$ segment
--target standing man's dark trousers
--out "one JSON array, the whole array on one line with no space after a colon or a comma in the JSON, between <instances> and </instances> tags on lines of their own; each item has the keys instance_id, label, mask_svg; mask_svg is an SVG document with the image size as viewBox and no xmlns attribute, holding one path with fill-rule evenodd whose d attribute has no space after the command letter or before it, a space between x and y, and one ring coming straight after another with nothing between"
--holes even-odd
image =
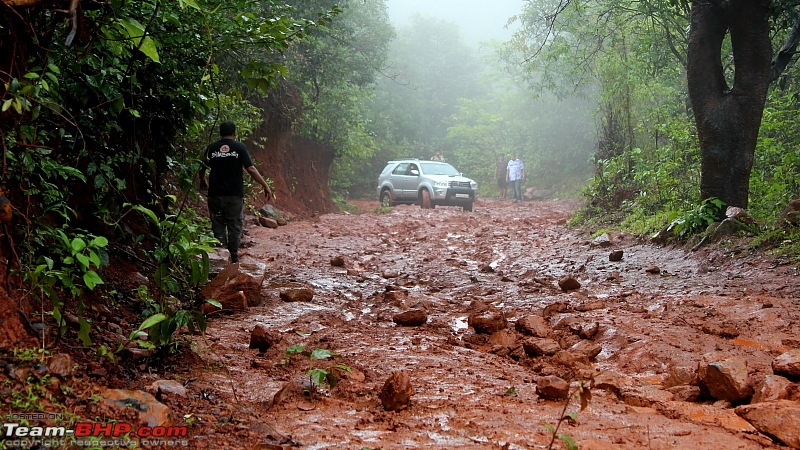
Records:
<instances>
[{"instance_id":1,"label":"standing man's dark trousers","mask_svg":"<svg viewBox=\"0 0 800 450\"><path fill-rule=\"evenodd\" d=\"M236 196L210 196L208 199L208 205L214 237L221 242L223 246L229 250L231 262L236 264L239 260L238 253L243 223L243 198Z\"/></svg>"}]
</instances>

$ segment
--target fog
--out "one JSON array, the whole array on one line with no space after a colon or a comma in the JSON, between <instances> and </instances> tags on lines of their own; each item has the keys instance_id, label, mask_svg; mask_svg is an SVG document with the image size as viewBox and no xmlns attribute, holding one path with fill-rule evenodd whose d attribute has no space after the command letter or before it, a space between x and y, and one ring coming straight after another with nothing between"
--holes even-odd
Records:
<instances>
[{"instance_id":1,"label":"fog","mask_svg":"<svg viewBox=\"0 0 800 450\"><path fill-rule=\"evenodd\" d=\"M521 12L526 0L386 0L391 22L396 26L406 26L410 17L417 14L442 20L456 24L465 40L473 44L489 40L508 40L515 29L506 27L509 18Z\"/></svg>"}]
</instances>

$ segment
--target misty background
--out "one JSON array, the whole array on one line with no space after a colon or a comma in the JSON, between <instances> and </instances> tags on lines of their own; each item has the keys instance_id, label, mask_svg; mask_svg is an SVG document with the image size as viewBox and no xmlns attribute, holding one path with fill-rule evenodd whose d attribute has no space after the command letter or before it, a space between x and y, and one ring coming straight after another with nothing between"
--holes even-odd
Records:
<instances>
[{"instance_id":1,"label":"misty background","mask_svg":"<svg viewBox=\"0 0 800 450\"><path fill-rule=\"evenodd\" d=\"M375 78L374 89L366 105L367 125L376 143L366 165L358 161L358 152L342 152L333 167L331 189L349 196L375 196L375 179L388 160L409 157L428 159L437 148L457 169L478 182L482 196L498 196L495 169L499 155L518 154L525 164L528 175L526 187L536 190L549 190L561 195L575 195L592 176L591 156L595 148L594 102L589 87L557 94L539 84L540 77L526 60L529 56L513 40L522 27L522 20L512 20L522 13L528 2L516 0L477 1L439 0L385 0L385 12L391 32L384 63Z\"/></svg>"}]
</instances>

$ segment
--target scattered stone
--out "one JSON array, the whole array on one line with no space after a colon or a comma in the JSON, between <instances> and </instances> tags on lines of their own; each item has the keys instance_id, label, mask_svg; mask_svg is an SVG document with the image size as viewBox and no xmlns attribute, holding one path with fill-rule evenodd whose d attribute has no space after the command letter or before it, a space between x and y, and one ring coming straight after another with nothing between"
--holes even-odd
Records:
<instances>
[{"instance_id":1,"label":"scattered stone","mask_svg":"<svg viewBox=\"0 0 800 450\"><path fill-rule=\"evenodd\" d=\"M715 321L707 322L702 325L702 331L707 334L718 336L723 338L732 339L738 337L740 333L737 327L731 323Z\"/></svg>"},{"instance_id":2,"label":"scattered stone","mask_svg":"<svg viewBox=\"0 0 800 450\"><path fill-rule=\"evenodd\" d=\"M592 240L591 245L597 247L608 247L613 245L612 239L608 233L603 233Z\"/></svg>"},{"instance_id":3,"label":"scattered stone","mask_svg":"<svg viewBox=\"0 0 800 450\"><path fill-rule=\"evenodd\" d=\"M229 300L233 302L237 309L245 309L249 306L255 306L259 304L263 298L261 292L261 288L265 274L265 266L260 265L255 269L255 273L245 272L244 267L239 264L229 264L213 279L203 287L200 293L203 298L209 298L214 299L221 303L224 309L234 309L227 306L223 300ZM241 291L244 295L245 299L242 306L241 300L237 293Z\"/></svg>"},{"instance_id":4,"label":"scattered stone","mask_svg":"<svg viewBox=\"0 0 800 450\"><path fill-rule=\"evenodd\" d=\"M263 227L270 228L275 229L273 228L278 228L279 226L276 220L268 218L269 217L259 217L258 220L259 224Z\"/></svg>"},{"instance_id":5,"label":"scattered stone","mask_svg":"<svg viewBox=\"0 0 800 450\"><path fill-rule=\"evenodd\" d=\"M753 395L753 389L748 383L748 371L746 361L733 357L714 360L709 363L699 371L702 380L705 384L712 397L721 400L726 400L732 403L739 402L748 398Z\"/></svg>"},{"instance_id":6,"label":"scattered stone","mask_svg":"<svg viewBox=\"0 0 800 450\"><path fill-rule=\"evenodd\" d=\"M628 387L632 384L630 379L618 373L608 370L604 370L595 376L593 385L595 389L606 391L618 396L623 388Z\"/></svg>"},{"instance_id":7,"label":"scattered stone","mask_svg":"<svg viewBox=\"0 0 800 450\"><path fill-rule=\"evenodd\" d=\"M601 300L596 300L594 301L590 301L579 305L575 307L575 310L581 312L585 312L597 310L601 309L605 309L607 306L605 302Z\"/></svg>"},{"instance_id":8,"label":"scattered stone","mask_svg":"<svg viewBox=\"0 0 800 450\"><path fill-rule=\"evenodd\" d=\"M774 374L783 375L793 379L800 378L800 349L792 349L782 354L772 361L772 367Z\"/></svg>"},{"instance_id":9,"label":"scattered stone","mask_svg":"<svg viewBox=\"0 0 800 450\"><path fill-rule=\"evenodd\" d=\"M288 302L309 302L313 299L314 293L311 289L305 288L289 288L281 291L279 295L281 300Z\"/></svg>"},{"instance_id":10,"label":"scattered stone","mask_svg":"<svg viewBox=\"0 0 800 450\"><path fill-rule=\"evenodd\" d=\"M587 324L582 324L578 333L579 336L583 339L588 339L586 340L592 339L599 333L600 327L598 322L594 322Z\"/></svg>"},{"instance_id":11,"label":"scattered stone","mask_svg":"<svg viewBox=\"0 0 800 450\"><path fill-rule=\"evenodd\" d=\"M536 315L527 315L517 320L515 324L515 329L519 332L526 335L535 337L544 338L549 337L551 330L546 320L542 316Z\"/></svg>"},{"instance_id":12,"label":"scattered stone","mask_svg":"<svg viewBox=\"0 0 800 450\"><path fill-rule=\"evenodd\" d=\"M344 267L345 265L345 261L344 257L340 256L336 256L332 258L331 258L330 262L331 266L336 267Z\"/></svg>"},{"instance_id":13,"label":"scattered stone","mask_svg":"<svg viewBox=\"0 0 800 450\"><path fill-rule=\"evenodd\" d=\"M409 406L411 397L413 393L413 388L411 384L409 372L405 371L398 371L392 373L385 383L379 395L382 406L389 411L401 411Z\"/></svg>"},{"instance_id":14,"label":"scattered stone","mask_svg":"<svg viewBox=\"0 0 800 450\"><path fill-rule=\"evenodd\" d=\"M478 268L481 273L494 273L495 271L494 267L490 266L492 265L487 263L481 263Z\"/></svg>"},{"instance_id":15,"label":"scattered stone","mask_svg":"<svg viewBox=\"0 0 800 450\"><path fill-rule=\"evenodd\" d=\"M562 302L557 302L549 305L544 308L542 312L542 315L546 320L556 314L565 312L569 310L569 306L567 302L560 301Z\"/></svg>"},{"instance_id":16,"label":"scattered stone","mask_svg":"<svg viewBox=\"0 0 800 450\"><path fill-rule=\"evenodd\" d=\"M620 249L616 250L614 250L610 252L609 257L609 261L613 262L617 262L622 260L624 255L624 251Z\"/></svg>"},{"instance_id":17,"label":"scattered stone","mask_svg":"<svg viewBox=\"0 0 800 450\"><path fill-rule=\"evenodd\" d=\"M302 384L295 381L289 381L281 387L281 389L273 395L271 406L276 406L287 403L291 401L296 401L304 398L305 390Z\"/></svg>"},{"instance_id":18,"label":"scattered stone","mask_svg":"<svg viewBox=\"0 0 800 450\"><path fill-rule=\"evenodd\" d=\"M579 289L581 285L575 278L570 275L566 275L558 281L559 288L563 291L566 292Z\"/></svg>"},{"instance_id":19,"label":"scattered stone","mask_svg":"<svg viewBox=\"0 0 800 450\"><path fill-rule=\"evenodd\" d=\"M414 327L424 325L428 320L428 314L422 309L412 309L396 314L392 318L393 322L401 326L407 326Z\"/></svg>"},{"instance_id":20,"label":"scattered stone","mask_svg":"<svg viewBox=\"0 0 800 450\"><path fill-rule=\"evenodd\" d=\"M269 349L281 342L282 338L281 334L275 331L268 329L264 324L257 324L251 332L249 346L250 349L256 349L260 352L264 353Z\"/></svg>"},{"instance_id":21,"label":"scattered stone","mask_svg":"<svg viewBox=\"0 0 800 450\"><path fill-rule=\"evenodd\" d=\"M68 354L59 353L51 357L47 364L47 368L48 372L60 378L64 379L71 375L73 368L73 362L71 356Z\"/></svg>"},{"instance_id":22,"label":"scattered stone","mask_svg":"<svg viewBox=\"0 0 800 450\"><path fill-rule=\"evenodd\" d=\"M664 387L669 388L684 385L698 385L699 377L697 367L679 365L670 367L667 377L663 383Z\"/></svg>"},{"instance_id":23,"label":"scattered stone","mask_svg":"<svg viewBox=\"0 0 800 450\"><path fill-rule=\"evenodd\" d=\"M582 340L571 347L570 350L585 354L589 360L594 360L603 350L601 345L590 341Z\"/></svg>"},{"instance_id":24,"label":"scattered stone","mask_svg":"<svg viewBox=\"0 0 800 450\"><path fill-rule=\"evenodd\" d=\"M491 334L507 327L507 320L502 312L494 309L489 309L478 313L473 313L468 316L468 325L474 329L476 333L487 334Z\"/></svg>"},{"instance_id":25,"label":"scattered stone","mask_svg":"<svg viewBox=\"0 0 800 450\"><path fill-rule=\"evenodd\" d=\"M248 309L248 299L243 291L236 291L238 292L223 293L217 294L215 300L221 305L223 310L235 310L239 311ZM215 310L220 309L213 305L206 303L209 305Z\"/></svg>"},{"instance_id":26,"label":"scattered stone","mask_svg":"<svg viewBox=\"0 0 800 450\"><path fill-rule=\"evenodd\" d=\"M552 363L561 365L574 370L582 370L590 367L591 363L586 353L569 350L565 350L557 353L552 357L551 361Z\"/></svg>"},{"instance_id":27,"label":"scattered stone","mask_svg":"<svg viewBox=\"0 0 800 450\"><path fill-rule=\"evenodd\" d=\"M735 413L751 424L760 432L793 448L800 448L800 403L786 400L777 400L779 401L752 404L740 406L735 409Z\"/></svg>"},{"instance_id":28,"label":"scattered stone","mask_svg":"<svg viewBox=\"0 0 800 450\"><path fill-rule=\"evenodd\" d=\"M134 390L110 389L105 389L100 394L103 398L103 402L112 408L132 408L138 413L139 425L148 427L169 426L173 423L170 409L166 406L158 401L150 394L142 391Z\"/></svg>"},{"instance_id":29,"label":"scattered stone","mask_svg":"<svg viewBox=\"0 0 800 450\"><path fill-rule=\"evenodd\" d=\"M277 223L279 226L283 226L288 225L288 221L286 219L282 218L277 218L279 219L275 219Z\"/></svg>"},{"instance_id":30,"label":"scattered stone","mask_svg":"<svg viewBox=\"0 0 800 450\"><path fill-rule=\"evenodd\" d=\"M673 395L675 401L692 402L696 402L700 397L701 393L701 389L697 386L682 385L680 386L674 386L665 390L669 392Z\"/></svg>"},{"instance_id":31,"label":"scattered stone","mask_svg":"<svg viewBox=\"0 0 800 450\"><path fill-rule=\"evenodd\" d=\"M661 405L674 400L674 395L670 392L651 385L643 385L639 386L629 386L621 389L619 396L622 401L629 405L637 407L653 407L657 409Z\"/></svg>"},{"instance_id":32,"label":"scattered stone","mask_svg":"<svg viewBox=\"0 0 800 450\"><path fill-rule=\"evenodd\" d=\"M786 378L776 375L767 375L763 380L756 385L754 394L752 399L752 403L768 402L787 398L788 388L792 383Z\"/></svg>"},{"instance_id":33,"label":"scattered stone","mask_svg":"<svg viewBox=\"0 0 800 450\"><path fill-rule=\"evenodd\" d=\"M171 396L186 397L187 392L185 387L180 383L174 380L158 380L149 385L148 392L154 395L156 399L161 400L165 397Z\"/></svg>"},{"instance_id":34,"label":"scattered stone","mask_svg":"<svg viewBox=\"0 0 800 450\"><path fill-rule=\"evenodd\" d=\"M277 220L283 216L282 212L270 204L266 204L261 208L258 211L261 215L268 218Z\"/></svg>"},{"instance_id":35,"label":"scattered stone","mask_svg":"<svg viewBox=\"0 0 800 450\"><path fill-rule=\"evenodd\" d=\"M661 269L657 266L655 265L654 265L647 267L645 270L646 273L651 274L659 274L661 273Z\"/></svg>"},{"instance_id":36,"label":"scattered stone","mask_svg":"<svg viewBox=\"0 0 800 450\"><path fill-rule=\"evenodd\" d=\"M561 351L561 348L555 340L547 338L527 338L522 341L522 344L525 354L536 357L541 356L551 356Z\"/></svg>"},{"instance_id":37,"label":"scattered stone","mask_svg":"<svg viewBox=\"0 0 800 450\"><path fill-rule=\"evenodd\" d=\"M569 383L561 378L554 376L544 376L546 377L541 377L537 380L536 389L537 394L542 398L548 400L559 400L566 399L569 394Z\"/></svg>"}]
</instances>

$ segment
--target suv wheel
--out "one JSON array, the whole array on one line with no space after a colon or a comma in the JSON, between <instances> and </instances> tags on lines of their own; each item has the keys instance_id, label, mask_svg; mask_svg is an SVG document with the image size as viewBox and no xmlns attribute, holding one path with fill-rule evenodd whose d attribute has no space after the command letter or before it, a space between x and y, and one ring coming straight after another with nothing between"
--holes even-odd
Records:
<instances>
[{"instance_id":1,"label":"suv wheel","mask_svg":"<svg viewBox=\"0 0 800 450\"><path fill-rule=\"evenodd\" d=\"M434 207L433 203L431 199L430 192L426 189L422 189L421 194L421 207L424 209L433 209Z\"/></svg>"},{"instance_id":2,"label":"suv wheel","mask_svg":"<svg viewBox=\"0 0 800 450\"><path fill-rule=\"evenodd\" d=\"M389 207L394 206L394 203L391 192L389 190L385 190L381 192L380 201L380 203L382 207Z\"/></svg>"}]
</instances>

